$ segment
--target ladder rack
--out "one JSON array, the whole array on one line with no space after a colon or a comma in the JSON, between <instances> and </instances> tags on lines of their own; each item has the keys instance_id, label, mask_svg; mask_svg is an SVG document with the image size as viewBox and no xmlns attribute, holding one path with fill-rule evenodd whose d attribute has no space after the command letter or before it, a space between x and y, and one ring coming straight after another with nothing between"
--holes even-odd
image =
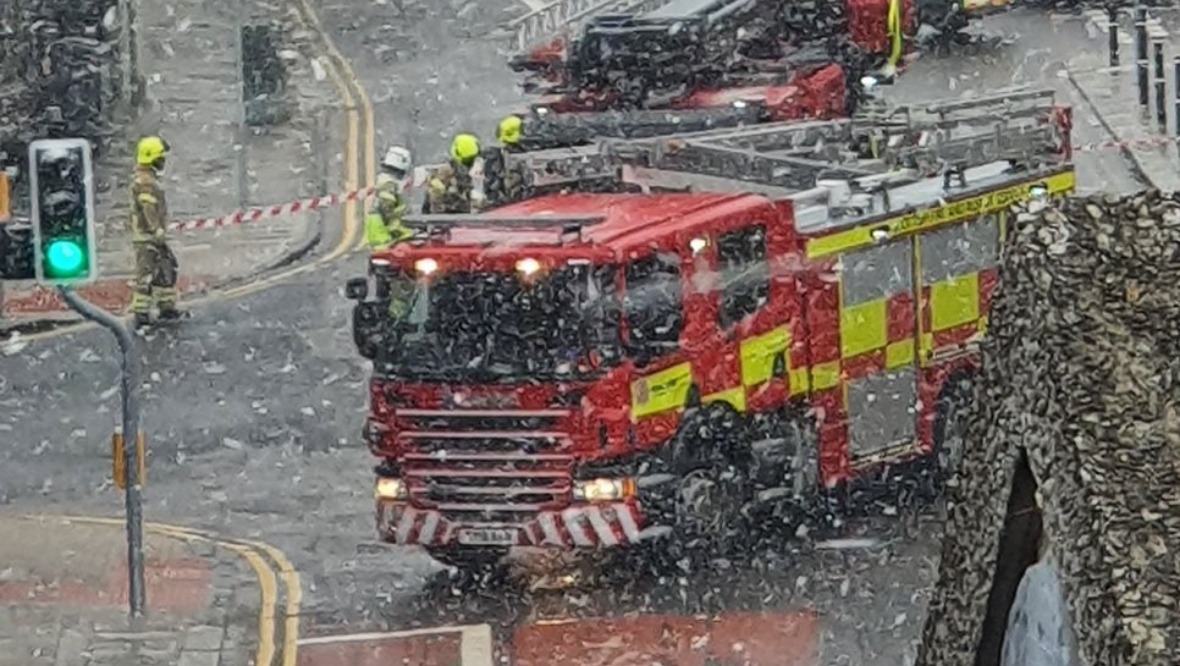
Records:
<instances>
[{"instance_id":1,"label":"ladder rack","mask_svg":"<svg viewBox=\"0 0 1180 666\"><path fill-rule=\"evenodd\" d=\"M522 143L528 149L576 145L590 143L598 139L611 138L637 139L705 131L760 123L766 115L765 104L753 103L737 107L704 109L672 110L648 110L554 113L535 111L525 119Z\"/></svg>"},{"instance_id":2,"label":"ladder rack","mask_svg":"<svg viewBox=\"0 0 1180 666\"><path fill-rule=\"evenodd\" d=\"M604 178L625 165L716 177L799 191L813 189L820 180L859 180L883 174L911 171L922 176L944 174L1002 161L1030 167L1064 162L1067 146L1066 129L1059 126L1052 90L1015 90L975 99L898 106L873 116L839 121L788 122L731 128L642 139L605 139L590 147L521 154L510 159L524 160L535 181L551 181L558 176L572 181L582 177Z\"/></svg>"}]
</instances>

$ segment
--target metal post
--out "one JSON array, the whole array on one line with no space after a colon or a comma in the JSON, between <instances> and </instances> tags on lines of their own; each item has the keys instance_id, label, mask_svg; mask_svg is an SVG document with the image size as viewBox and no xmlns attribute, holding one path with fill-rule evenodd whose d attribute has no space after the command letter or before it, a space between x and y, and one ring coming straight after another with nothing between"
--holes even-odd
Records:
<instances>
[{"instance_id":1,"label":"metal post","mask_svg":"<svg viewBox=\"0 0 1180 666\"><path fill-rule=\"evenodd\" d=\"M137 368L134 337L130 329L116 316L86 301L69 288L64 286L59 288L62 299L80 315L110 330L116 337L121 353L122 370L121 376L122 427L125 438L124 455L127 478L125 497L129 579L129 598L130 614L132 618L143 617L145 609L145 594L143 544L141 482L137 458L136 442L139 430L139 420Z\"/></svg>"},{"instance_id":2,"label":"metal post","mask_svg":"<svg viewBox=\"0 0 1180 666\"><path fill-rule=\"evenodd\" d=\"M1118 17L1118 9L1113 3L1107 7L1109 48L1109 63L1112 68L1119 67Z\"/></svg>"},{"instance_id":3,"label":"metal post","mask_svg":"<svg viewBox=\"0 0 1180 666\"><path fill-rule=\"evenodd\" d=\"M239 210L247 210L249 206L248 176L246 160L247 154L247 102L245 72L244 66L243 37L242 33L244 28L243 14L245 10L244 2L239 1L235 15L235 50L236 68L240 79L238 111L236 115L235 140L235 164L239 203Z\"/></svg>"},{"instance_id":4,"label":"metal post","mask_svg":"<svg viewBox=\"0 0 1180 666\"><path fill-rule=\"evenodd\" d=\"M1165 132L1167 127L1166 96L1166 82L1165 65L1162 41L1157 40L1153 42L1155 68L1154 69L1156 104L1156 120L1161 130Z\"/></svg>"},{"instance_id":5,"label":"metal post","mask_svg":"<svg viewBox=\"0 0 1180 666\"><path fill-rule=\"evenodd\" d=\"M1174 105L1175 134L1180 137L1180 56L1174 56L1173 69L1173 88L1175 100Z\"/></svg>"},{"instance_id":6,"label":"metal post","mask_svg":"<svg viewBox=\"0 0 1180 666\"><path fill-rule=\"evenodd\" d=\"M1137 78L1140 106L1147 107L1149 103L1148 62L1148 48L1146 28L1147 16L1147 9L1142 6L1136 6L1135 11Z\"/></svg>"},{"instance_id":7,"label":"metal post","mask_svg":"<svg viewBox=\"0 0 1180 666\"><path fill-rule=\"evenodd\" d=\"M128 79L128 99L132 109L138 111L139 106L143 104L146 93L146 84L143 79L140 70L138 7L140 0L127 0L124 7L126 22L127 55L128 59L127 67Z\"/></svg>"}]
</instances>

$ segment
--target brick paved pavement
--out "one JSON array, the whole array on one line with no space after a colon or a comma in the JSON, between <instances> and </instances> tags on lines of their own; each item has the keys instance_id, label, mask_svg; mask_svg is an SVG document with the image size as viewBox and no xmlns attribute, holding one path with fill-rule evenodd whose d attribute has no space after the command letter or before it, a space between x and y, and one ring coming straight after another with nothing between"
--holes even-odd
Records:
<instances>
[{"instance_id":1,"label":"brick paved pavement","mask_svg":"<svg viewBox=\"0 0 1180 666\"><path fill-rule=\"evenodd\" d=\"M149 533L145 538L147 617L134 623L128 619L124 532L120 526L90 525L51 519L33 519L0 514L0 666L247 666L254 657L260 594L253 578L235 554L211 545L190 543Z\"/></svg>"},{"instance_id":2,"label":"brick paved pavement","mask_svg":"<svg viewBox=\"0 0 1180 666\"><path fill-rule=\"evenodd\" d=\"M1048 14L1042 10L1029 8L988 16L982 23L987 32L1006 36L1012 43L971 56L967 54L944 58L924 56L916 60L896 84L885 88L887 97L900 103L954 97L965 99L991 94L1015 87L1052 90L1058 103L1067 104L1073 108L1074 123L1072 140L1076 144L1099 144L1113 139L1092 108L1067 78L1067 68L1091 46L1082 21ZM1094 191L1131 192L1143 187L1133 173L1133 164L1115 149L1075 153L1074 163L1079 179L1079 192L1086 193Z\"/></svg>"},{"instance_id":3,"label":"brick paved pavement","mask_svg":"<svg viewBox=\"0 0 1180 666\"><path fill-rule=\"evenodd\" d=\"M1174 103L1173 57L1180 54L1180 15L1156 10L1157 18L1149 23L1149 33L1164 42L1165 66L1165 97L1166 125L1162 128L1156 120L1156 94L1153 77L1149 76L1149 100L1146 108L1140 106L1135 60L1136 56L1131 14L1123 13L1119 27L1120 67L1109 67L1108 20L1102 11L1090 11L1074 20L1085 28L1078 55L1069 62L1070 81L1097 111L1104 127L1121 142L1128 142L1122 151L1138 168L1142 180L1163 191L1180 191L1180 154L1174 141L1176 122ZM1149 64L1149 72L1154 73L1154 62ZM1153 50L1149 48L1149 58L1154 58Z\"/></svg>"},{"instance_id":4,"label":"brick paved pavement","mask_svg":"<svg viewBox=\"0 0 1180 666\"><path fill-rule=\"evenodd\" d=\"M147 101L141 115L98 166L101 282L81 292L102 307L120 310L130 301L131 248L126 235L127 185L133 167L132 152L136 138L144 133L160 133L173 145L173 152L165 178L172 218L183 219L230 213L243 201L249 206L276 204L339 189L339 162L344 142L344 125L331 84L314 74L307 37L288 21L290 16L259 0L142 0L139 4L141 69L146 81ZM173 238L183 274L180 286L183 293L200 292L218 284L262 272L310 250L318 240L324 215L339 215L338 210L260 222L220 231L182 234ZM241 77L235 57L235 22L240 14L249 19L281 20L288 36L282 52L290 72L286 100L293 112L291 121L262 131L246 132L244 147L237 129ZM30 283L8 283L1 314L19 320L65 309L54 294L40 291ZM239 154L245 155L245 192L239 191Z\"/></svg>"}]
</instances>

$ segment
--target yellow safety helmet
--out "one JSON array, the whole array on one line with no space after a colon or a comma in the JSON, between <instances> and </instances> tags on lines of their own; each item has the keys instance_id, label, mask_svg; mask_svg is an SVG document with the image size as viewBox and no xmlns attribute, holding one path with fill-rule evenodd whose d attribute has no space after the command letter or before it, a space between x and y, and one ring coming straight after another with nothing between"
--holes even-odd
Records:
<instances>
[{"instance_id":1,"label":"yellow safety helmet","mask_svg":"<svg viewBox=\"0 0 1180 666\"><path fill-rule=\"evenodd\" d=\"M499 124L497 132L497 137L500 142L507 146L518 144L521 138L523 123L522 119L516 115L509 115L502 120Z\"/></svg>"},{"instance_id":2,"label":"yellow safety helmet","mask_svg":"<svg viewBox=\"0 0 1180 666\"><path fill-rule=\"evenodd\" d=\"M463 133L455 136L451 148L451 154L453 159L464 164L468 164L474 161L479 155L481 148L477 137L471 134Z\"/></svg>"},{"instance_id":3,"label":"yellow safety helmet","mask_svg":"<svg viewBox=\"0 0 1180 666\"><path fill-rule=\"evenodd\" d=\"M136 159L138 165L143 166L153 166L160 160L166 157L170 149L169 145L160 136L149 136L141 139L137 144Z\"/></svg>"}]
</instances>

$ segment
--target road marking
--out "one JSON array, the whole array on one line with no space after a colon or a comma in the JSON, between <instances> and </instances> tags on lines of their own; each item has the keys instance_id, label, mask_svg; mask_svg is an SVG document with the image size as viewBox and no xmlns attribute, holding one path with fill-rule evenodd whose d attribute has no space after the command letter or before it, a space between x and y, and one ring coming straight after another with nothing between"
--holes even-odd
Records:
<instances>
[{"instance_id":1,"label":"road marking","mask_svg":"<svg viewBox=\"0 0 1180 666\"><path fill-rule=\"evenodd\" d=\"M277 565L282 576L287 594L285 609L283 651L283 666L295 666L297 659L297 653L300 628L299 621L302 598L301 578L290 561L283 552L270 544L249 540L242 540L243 543L265 552Z\"/></svg>"},{"instance_id":2,"label":"road marking","mask_svg":"<svg viewBox=\"0 0 1180 666\"><path fill-rule=\"evenodd\" d=\"M376 173L374 113L370 97L350 65L324 30L318 16L306 0L299 0L299 9L296 13L305 26L320 37L324 49L329 57L323 59L322 64L338 90L347 114L347 135L344 153L345 165L345 190L350 191L359 189L360 160L364 159L367 187L375 183ZM357 200L348 200L344 205L342 234L339 241L331 251L313 261L256 279L246 284L211 291L205 295L185 302L187 306L195 308L226 301L256 293L332 263L346 255L363 247L364 241ZM21 337L20 342L29 344L97 328L96 324L85 321ZM364 136L363 154L360 144L362 131Z\"/></svg>"},{"instance_id":3,"label":"road marking","mask_svg":"<svg viewBox=\"0 0 1180 666\"><path fill-rule=\"evenodd\" d=\"M259 644L256 652L255 665L268 666L273 663L275 651L275 633L276 627L275 612L277 604L277 585L274 573L260 555L252 549L234 544L222 544L245 559L254 572L259 582L261 591L261 606L259 614ZM191 539L201 539L193 535L184 534L183 537Z\"/></svg>"},{"instance_id":4,"label":"road marking","mask_svg":"<svg viewBox=\"0 0 1180 666\"><path fill-rule=\"evenodd\" d=\"M365 135L363 159L365 167L366 186L371 187L375 184L376 176L375 131L374 115L371 100L348 60L343 55L323 28L318 16L306 0L299 0L300 14L304 20L320 38L331 59L331 69L337 69L352 86L359 101L365 129ZM360 249L364 244L364 233L354 239L352 235L341 238L341 245L337 247L328 260L334 260L348 251ZM355 173L354 178L347 186L348 191L358 189ZM356 201L349 201L352 208L355 223Z\"/></svg>"},{"instance_id":5,"label":"road marking","mask_svg":"<svg viewBox=\"0 0 1180 666\"><path fill-rule=\"evenodd\" d=\"M493 632L489 624L428 628L391 632L349 634L304 638L297 643L301 646L326 645L338 643L381 641L388 641L438 635L460 633L460 642L461 666L493 666L494 660Z\"/></svg>"},{"instance_id":6,"label":"road marking","mask_svg":"<svg viewBox=\"0 0 1180 666\"><path fill-rule=\"evenodd\" d=\"M299 0L298 18L319 37L328 56L323 64L339 90L348 110L349 132L345 155L346 165L346 189L351 191L359 188L359 171L357 162L360 158L358 126L362 119L357 112L357 103L359 98L365 126L365 149L363 157L366 162L367 181L371 185L373 181L372 173L375 168L373 154L375 142L372 107L368 96L352 68L324 29L318 16L307 0ZM358 228L357 200L348 200L345 205L345 218L344 231L337 246L317 263L321 264L333 261L346 253L352 248Z\"/></svg>"},{"instance_id":7,"label":"road marking","mask_svg":"<svg viewBox=\"0 0 1180 666\"><path fill-rule=\"evenodd\" d=\"M261 596L261 607L259 617L259 641L254 662L255 666L273 666L276 646L275 639L277 624L278 589L274 568L267 562L267 556L278 566L286 593L283 651L283 666L294 666L297 661L300 607L302 600L301 580L289 558L277 547L260 541L228 537L205 530L155 522L144 522L144 528L149 532L183 540L208 542L227 548L246 560L258 579ZM44 516L28 515L24 518L37 520L49 518L80 523L119 526L125 525L125 519L84 516ZM151 608L151 599L146 602Z\"/></svg>"}]
</instances>

